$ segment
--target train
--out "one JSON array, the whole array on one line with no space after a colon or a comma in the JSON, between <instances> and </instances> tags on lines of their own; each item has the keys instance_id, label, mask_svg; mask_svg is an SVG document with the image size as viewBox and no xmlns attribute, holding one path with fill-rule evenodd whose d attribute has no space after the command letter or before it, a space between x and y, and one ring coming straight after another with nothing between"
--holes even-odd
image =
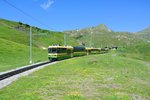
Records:
<instances>
[{"instance_id":1,"label":"train","mask_svg":"<svg viewBox=\"0 0 150 100\"><path fill-rule=\"evenodd\" d=\"M48 49L48 57L49 61L54 61L61 60L74 57L87 55L94 54L107 53L109 50L110 49L106 47L104 48L95 48L91 47L79 46L65 46L55 45L51 45L53 46L49 46Z\"/></svg>"}]
</instances>

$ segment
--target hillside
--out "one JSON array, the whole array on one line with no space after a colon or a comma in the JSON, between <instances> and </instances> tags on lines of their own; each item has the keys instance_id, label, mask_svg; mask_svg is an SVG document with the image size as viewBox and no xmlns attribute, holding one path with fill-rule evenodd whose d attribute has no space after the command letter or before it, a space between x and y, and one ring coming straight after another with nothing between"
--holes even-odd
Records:
<instances>
[{"instance_id":1,"label":"hillside","mask_svg":"<svg viewBox=\"0 0 150 100\"><path fill-rule=\"evenodd\" d=\"M112 54L108 53L109 54L97 55L92 55L65 60L57 63L57 64L45 67L45 68L35 72L28 76L20 78L20 79L16 81L12 84L5 88L0 90L0 94L1 94L0 98L1 100L6 99L11 99L15 100L22 99L31 100L29 99L36 100L113 100L149 100L150 98L150 85L149 87L150 82L149 78L150 74L150 67L145 65L142 61L132 59L128 59L124 57L115 56L114 57L115 53Z\"/></svg>"},{"instance_id":2,"label":"hillside","mask_svg":"<svg viewBox=\"0 0 150 100\"><path fill-rule=\"evenodd\" d=\"M150 42L150 27L147 28L136 33L135 34L145 39L149 42Z\"/></svg>"},{"instance_id":3,"label":"hillside","mask_svg":"<svg viewBox=\"0 0 150 100\"><path fill-rule=\"evenodd\" d=\"M149 33L150 33L150 27L146 28L145 29L138 32L136 32L142 34Z\"/></svg>"},{"instance_id":4,"label":"hillside","mask_svg":"<svg viewBox=\"0 0 150 100\"><path fill-rule=\"evenodd\" d=\"M135 44L141 42L143 42L143 40L142 40L135 35L131 33L127 32L116 32L109 29L105 26L105 25L101 24L100 25L93 27L86 28L78 30L65 31L65 33L70 35L71 36L75 38L79 41L80 44L85 44L87 46L99 47L112 46L127 46Z\"/></svg>"},{"instance_id":5,"label":"hillside","mask_svg":"<svg viewBox=\"0 0 150 100\"><path fill-rule=\"evenodd\" d=\"M29 64L29 29L30 25L19 22L10 21L8 20L0 19L0 60L1 58L0 67L0 71L3 71L14 68ZM58 44L63 45L64 43L64 34L61 32L57 32L45 30L32 26L33 38L33 62L45 61L48 60L47 57L47 47L50 45L54 44ZM78 45L78 44L75 39L73 39L68 36L67 37L67 44L70 45Z\"/></svg>"},{"instance_id":6,"label":"hillside","mask_svg":"<svg viewBox=\"0 0 150 100\"><path fill-rule=\"evenodd\" d=\"M147 39L148 38L150 38L150 35L146 36L144 32L144 38L143 36L128 32L116 32L109 29L106 25L102 24L99 25L94 27L90 27L82 29L75 30L65 31L65 33L70 35L72 37L76 39L79 43L79 44L91 47L100 47L102 48L107 46L110 47L114 46L118 46L119 48L118 52L123 56L139 59L143 60L150 61L150 54L149 52L150 48L149 43Z\"/></svg>"},{"instance_id":7,"label":"hillside","mask_svg":"<svg viewBox=\"0 0 150 100\"><path fill-rule=\"evenodd\" d=\"M16 68L22 66L29 64L29 46L27 46L23 44L18 43L4 39L1 39L0 37L0 72L3 71L4 71ZM46 50L43 50L36 47L33 47L33 62L35 63L41 61L46 61L47 59L47 54Z\"/></svg>"},{"instance_id":8,"label":"hillside","mask_svg":"<svg viewBox=\"0 0 150 100\"><path fill-rule=\"evenodd\" d=\"M29 45L29 31L30 25L19 22L15 22L7 20L1 19L0 20L0 28L1 28L0 30L1 34L0 38L1 38L12 41L23 44L28 45ZM38 47L42 46L46 47L53 44L58 44L63 45L64 38L64 34L62 32L58 32L46 30L41 29L37 27L32 26L33 40L33 45ZM77 45L76 41L73 39L69 37L67 37L67 41L68 45Z\"/></svg>"}]
</instances>

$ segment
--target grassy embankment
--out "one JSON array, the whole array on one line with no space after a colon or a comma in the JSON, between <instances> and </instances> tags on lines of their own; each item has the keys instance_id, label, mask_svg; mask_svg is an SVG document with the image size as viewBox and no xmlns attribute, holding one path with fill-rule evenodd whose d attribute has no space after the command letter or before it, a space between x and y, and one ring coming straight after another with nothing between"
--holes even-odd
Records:
<instances>
[{"instance_id":1,"label":"grassy embankment","mask_svg":"<svg viewBox=\"0 0 150 100\"><path fill-rule=\"evenodd\" d=\"M26 25L22 23L23 24L19 24L18 22L9 21L1 19L0 20L0 72L15 68L29 64L29 26ZM59 44L63 45L63 33L50 31L44 30L34 27L33 28L33 61L34 63L48 60L47 55L47 47L50 45L55 44ZM77 45L77 42L73 39L69 37L67 37L67 44L70 45Z\"/></svg>"},{"instance_id":2,"label":"grassy embankment","mask_svg":"<svg viewBox=\"0 0 150 100\"><path fill-rule=\"evenodd\" d=\"M109 54L93 55L76 58L69 59L58 63L54 65L48 66L45 68L36 72L35 72L28 76L20 78L19 80L15 82L11 85L1 90L0 91L0 99L13 99L11 100L18 99L37 99L35 100L41 99L45 99L70 100L94 100L101 99L108 100L117 99L134 100L132 99L139 100L149 100L150 98L150 67L145 65L142 61L132 59L118 56L114 53Z\"/></svg>"},{"instance_id":3,"label":"grassy embankment","mask_svg":"<svg viewBox=\"0 0 150 100\"><path fill-rule=\"evenodd\" d=\"M130 58L132 58L140 60L147 62L150 62L150 51L149 53L150 49L150 44L148 43L142 44L144 43L140 44L141 43L131 46L118 48L118 53L122 56Z\"/></svg>"}]
</instances>

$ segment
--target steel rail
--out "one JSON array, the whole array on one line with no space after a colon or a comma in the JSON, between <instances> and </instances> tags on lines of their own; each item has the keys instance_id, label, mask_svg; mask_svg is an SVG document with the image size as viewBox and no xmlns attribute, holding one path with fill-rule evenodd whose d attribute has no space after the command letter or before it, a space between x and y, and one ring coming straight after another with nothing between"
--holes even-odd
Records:
<instances>
[{"instance_id":1,"label":"steel rail","mask_svg":"<svg viewBox=\"0 0 150 100\"><path fill-rule=\"evenodd\" d=\"M2 73L0 73L0 81L10 77L21 73L29 70L40 66L43 65L50 63L52 63L50 61L46 61L44 62L43 62L35 64L30 65L23 67L13 70Z\"/></svg>"}]
</instances>

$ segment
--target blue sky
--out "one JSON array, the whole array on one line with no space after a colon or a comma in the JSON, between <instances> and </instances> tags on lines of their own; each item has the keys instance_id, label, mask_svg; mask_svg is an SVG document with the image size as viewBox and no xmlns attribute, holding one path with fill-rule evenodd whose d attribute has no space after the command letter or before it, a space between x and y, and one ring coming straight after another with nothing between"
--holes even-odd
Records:
<instances>
[{"instance_id":1,"label":"blue sky","mask_svg":"<svg viewBox=\"0 0 150 100\"><path fill-rule=\"evenodd\" d=\"M38 22L34 20L23 14L6 3L2 0L0 0L0 18L8 19L11 20L18 21L42 28L51 30L60 31L68 30L85 28L86 27L95 26L100 24L104 24L114 31L123 31L136 32L141 30L150 26L150 0L6 0L9 2L35 18L39 20L46 25L41 24Z\"/></svg>"}]
</instances>

